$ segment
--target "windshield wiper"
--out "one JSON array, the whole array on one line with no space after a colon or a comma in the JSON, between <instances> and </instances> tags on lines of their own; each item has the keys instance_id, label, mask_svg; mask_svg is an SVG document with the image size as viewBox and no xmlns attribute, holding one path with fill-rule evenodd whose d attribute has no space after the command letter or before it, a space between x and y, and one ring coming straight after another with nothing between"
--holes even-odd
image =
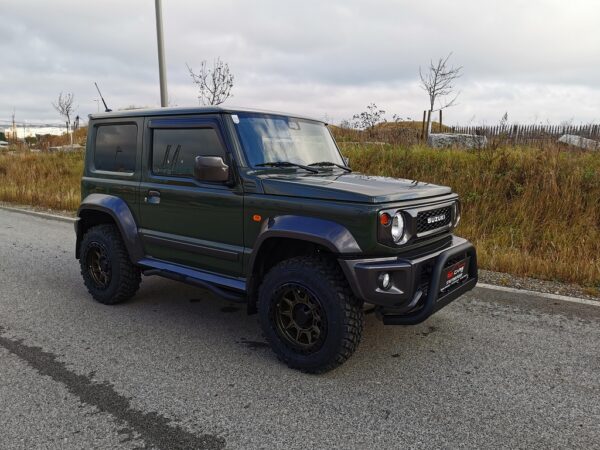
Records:
<instances>
[{"instance_id":1,"label":"windshield wiper","mask_svg":"<svg viewBox=\"0 0 600 450\"><path fill-rule=\"evenodd\" d=\"M334 166L342 169L349 173L353 171L348 167L332 162L324 161L322 162L318 162L310 164L308 165L311 166L323 167L328 166Z\"/></svg>"},{"instance_id":2,"label":"windshield wiper","mask_svg":"<svg viewBox=\"0 0 600 450\"><path fill-rule=\"evenodd\" d=\"M315 168L304 165L299 164L286 161L277 161L275 162L268 162L257 164L256 163L256 167L298 167L313 173L318 173L319 171Z\"/></svg>"}]
</instances>

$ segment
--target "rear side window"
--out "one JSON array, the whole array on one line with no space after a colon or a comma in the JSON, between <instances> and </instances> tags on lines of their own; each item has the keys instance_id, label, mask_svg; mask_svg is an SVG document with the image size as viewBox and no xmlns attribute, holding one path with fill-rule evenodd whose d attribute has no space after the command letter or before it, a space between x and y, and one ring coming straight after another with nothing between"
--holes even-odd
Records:
<instances>
[{"instance_id":1,"label":"rear side window","mask_svg":"<svg viewBox=\"0 0 600 450\"><path fill-rule=\"evenodd\" d=\"M137 125L133 124L113 124L111 125L101 125L97 127L95 144L94 163L96 170L133 173L135 170L137 147Z\"/></svg>"},{"instance_id":2,"label":"rear side window","mask_svg":"<svg viewBox=\"0 0 600 450\"><path fill-rule=\"evenodd\" d=\"M218 134L214 128L196 128L192 129L155 129L153 133L152 172L158 175L177 176L193 176L194 163L196 156L219 156L225 158L225 151Z\"/></svg>"}]
</instances>

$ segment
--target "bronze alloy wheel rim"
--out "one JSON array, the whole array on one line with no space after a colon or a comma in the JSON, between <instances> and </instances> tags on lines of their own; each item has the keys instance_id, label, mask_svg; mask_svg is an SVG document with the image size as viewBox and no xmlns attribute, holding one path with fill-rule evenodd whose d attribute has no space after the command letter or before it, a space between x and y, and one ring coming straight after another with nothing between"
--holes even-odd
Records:
<instances>
[{"instance_id":1,"label":"bronze alloy wheel rim","mask_svg":"<svg viewBox=\"0 0 600 450\"><path fill-rule=\"evenodd\" d=\"M91 279L98 288L103 289L107 288L111 280L111 269L107 250L105 246L94 241L90 246L87 253L86 263Z\"/></svg>"},{"instance_id":2,"label":"bronze alloy wheel rim","mask_svg":"<svg viewBox=\"0 0 600 450\"><path fill-rule=\"evenodd\" d=\"M274 315L277 333L293 348L303 353L311 353L320 349L326 336L327 328L326 316L319 300L310 290L298 284L289 283L280 287L274 294Z\"/></svg>"}]
</instances>

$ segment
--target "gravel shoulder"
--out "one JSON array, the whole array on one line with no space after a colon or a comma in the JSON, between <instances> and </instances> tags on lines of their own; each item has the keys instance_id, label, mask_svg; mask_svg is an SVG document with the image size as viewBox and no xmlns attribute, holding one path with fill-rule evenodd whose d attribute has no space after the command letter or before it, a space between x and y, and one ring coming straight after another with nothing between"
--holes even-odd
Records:
<instances>
[{"instance_id":1,"label":"gravel shoulder","mask_svg":"<svg viewBox=\"0 0 600 450\"><path fill-rule=\"evenodd\" d=\"M596 288L586 288L578 285L565 283L554 281L543 280L527 277L522 277L510 274L479 269L479 282L500 286L515 288L550 294L555 294L600 301L600 287Z\"/></svg>"},{"instance_id":2,"label":"gravel shoulder","mask_svg":"<svg viewBox=\"0 0 600 450\"><path fill-rule=\"evenodd\" d=\"M66 217L69 218L76 218L76 211L60 210L52 209L38 206L26 205L12 203L0 201L0 208L3 207L8 208L12 210L17 209L32 212L36 212Z\"/></svg>"}]
</instances>

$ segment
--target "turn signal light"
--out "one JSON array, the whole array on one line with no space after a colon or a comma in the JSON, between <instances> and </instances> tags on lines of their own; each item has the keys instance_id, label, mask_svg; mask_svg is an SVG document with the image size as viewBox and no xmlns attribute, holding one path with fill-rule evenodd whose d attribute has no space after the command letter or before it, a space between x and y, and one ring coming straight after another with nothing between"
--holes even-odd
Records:
<instances>
[{"instance_id":1,"label":"turn signal light","mask_svg":"<svg viewBox=\"0 0 600 450\"><path fill-rule=\"evenodd\" d=\"M387 213L382 213L380 216L380 223L382 226L386 226L390 225L391 221L392 220L390 215Z\"/></svg>"},{"instance_id":2,"label":"turn signal light","mask_svg":"<svg viewBox=\"0 0 600 450\"><path fill-rule=\"evenodd\" d=\"M262 217L260 215L256 214L254 216L253 214L252 220L256 222L260 222L262 219Z\"/></svg>"}]
</instances>

